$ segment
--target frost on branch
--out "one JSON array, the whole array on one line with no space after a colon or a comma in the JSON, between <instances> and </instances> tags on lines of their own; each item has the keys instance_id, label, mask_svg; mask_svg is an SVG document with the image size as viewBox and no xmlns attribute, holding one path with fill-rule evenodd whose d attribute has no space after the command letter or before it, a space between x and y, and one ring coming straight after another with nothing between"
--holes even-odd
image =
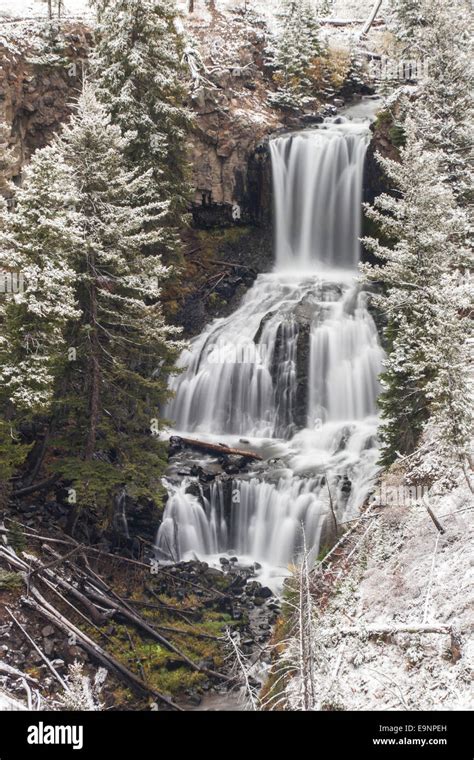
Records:
<instances>
[{"instance_id":1,"label":"frost on branch","mask_svg":"<svg viewBox=\"0 0 474 760\"><path fill-rule=\"evenodd\" d=\"M67 688L57 701L59 710L82 711L99 711L103 709L103 705L100 699L100 695L107 676L107 671L103 668L99 668L96 672L93 680L87 675L83 673L83 665L76 660L69 668L69 674L66 678Z\"/></svg>"}]
</instances>

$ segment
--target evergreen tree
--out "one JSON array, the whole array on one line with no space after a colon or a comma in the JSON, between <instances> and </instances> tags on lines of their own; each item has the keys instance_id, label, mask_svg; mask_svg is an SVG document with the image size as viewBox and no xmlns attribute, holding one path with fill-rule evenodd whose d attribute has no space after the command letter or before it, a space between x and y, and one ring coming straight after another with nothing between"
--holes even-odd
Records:
<instances>
[{"instance_id":1,"label":"evergreen tree","mask_svg":"<svg viewBox=\"0 0 474 760\"><path fill-rule=\"evenodd\" d=\"M381 267L365 266L366 277L381 282L385 291L376 300L389 316L387 335L389 349L381 399L382 415L383 463L390 464L399 453L410 454L408 472L414 480L453 484L461 465L472 490L468 474L473 420L469 381L468 339L471 334L469 315L473 304L466 273L471 266L470 227L467 207L472 191L472 167L468 158L472 150L472 73L468 16L465 0L454 0L448 6L432 0L396 0L396 32L405 57L422 59L425 71L414 97L404 102L406 147L401 154L402 164L381 160L399 198L381 196L369 214L394 243L393 248L372 239L367 245L386 264Z\"/></svg>"},{"instance_id":2,"label":"evergreen tree","mask_svg":"<svg viewBox=\"0 0 474 760\"><path fill-rule=\"evenodd\" d=\"M401 152L401 163L381 158L383 167L397 190L397 198L383 194L376 199L375 208L367 208L368 215L394 243L392 248L373 238L365 240L366 245L384 264L380 266L364 265L366 278L383 283L384 293L375 297L375 303L387 313L390 321L386 333L389 350L382 379L383 391L380 400L382 412L382 462L387 465L395 460L397 453L406 454L413 452L430 414L443 401L440 392L445 341L451 341L451 353L457 351L460 356L465 352L465 342L469 321L460 317L462 310L462 288L453 288L453 282L462 281L461 273L466 257L465 236L468 223L465 214L457 207L451 188L444 182L439 168L442 157L439 153L427 152L418 137L417 120L408 119L406 123L406 146ZM464 430L467 417L466 400L468 396L465 377L460 372L456 377L457 386L453 391L458 399L456 425ZM467 444L464 438L458 442L461 449Z\"/></svg>"},{"instance_id":3,"label":"evergreen tree","mask_svg":"<svg viewBox=\"0 0 474 760\"><path fill-rule=\"evenodd\" d=\"M13 214L8 215L3 236L5 256L25 271L26 291L11 301L2 331L8 350L8 360L2 368L6 391L17 413L49 412L48 437L50 443L47 472L58 472L75 487L81 504L103 504L119 486L126 484L138 494L152 494L160 476L160 448L150 435L150 426L167 391L164 375L171 367L179 346L174 340L175 329L165 326L160 300L160 285L167 273L158 256L144 255L143 249L159 244L168 210L167 202L149 202L152 171L129 170L123 156L130 144L98 101L91 85L86 87L71 120L51 147L35 152ZM144 355L164 372L153 376L144 370Z\"/></svg>"},{"instance_id":4,"label":"evergreen tree","mask_svg":"<svg viewBox=\"0 0 474 760\"><path fill-rule=\"evenodd\" d=\"M279 15L279 29L267 48L268 64L273 70L273 77L278 87L277 93L271 96L271 100L274 105L292 108L299 108L309 99L316 97L314 72L313 68L317 59L321 57L323 52L319 37L319 25L313 5L307 0L283 0Z\"/></svg>"},{"instance_id":5,"label":"evergreen tree","mask_svg":"<svg viewBox=\"0 0 474 760\"><path fill-rule=\"evenodd\" d=\"M11 131L6 123L0 121L0 204L3 198L11 198L14 194L14 186L11 179L14 172L15 158L14 149L9 145Z\"/></svg>"},{"instance_id":6,"label":"evergreen tree","mask_svg":"<svg viewBox=\"0 0 474 760\"><path fill-rule=\"evenodd\" d=\"M390 27L396 39L400 45L402 54L409 57L417 57L424 50L423 37L427 22L423 0L392 0L391 11L389 15L390 23Z\"/></svg>"},{"instance_id":7,"label":"evergreen tree","mask_svg":"<svg viewBox=\"0 0 474 760\"><path fill-rule=\"evenodd\" d=\"M30 446L21 445L16 433L13 408L8 402L8 393L6 389L2 369L10 361L10 347L6 339L4 327L7 316L9 305L20 285L22 273L15 269L15 259L2 255L4 245L2 239L8 217L8 208L7 199L12 203L15 193L15 187L10 179L14 172L15 162L14 150L9 145L11 129L4 123L0 123L0 505L7 496L9 490L8 481L17 467L24 459Z\"/></svg>"},{"instance_id":8,"label":"evergreen tree","mask_svg":"<svg viewBox=\"0 0 474 760\"><path fill-rule=\"evenodd\" d=\"M411 479L418 481L436 481L442 486L450 488L456 483L460 465L470 488L474 493L474 483L469 473L472 469L471 447L474 424L472 389L469 379L470 354L469 339L473 333L468 314L472 313L473 293L468 281L460 277L458 271L444 273L433 293L432 309L435 315L432 327L432 350L436 357L436 372L426 386L426 395L430 405L430 418L425 430L426 447L422 454L416 457L410 467Z\"/></svg>"},{"instance_id":9,"label":"evergreen tree","mask_svg":"<svg viewBox=\"0 0 474 760\"><path fill-rule=\"evenodd\" d=\"M0 375L2 390L17 411L44 412L50 408L57 369L64 352L64 328L68 321L78 316L75 304L74 284L75 276L70 264L72 251L81 238L73 212L76 196L71 168L65 164L59 148L57 143L36 153L24 173L23 184L16 192L14 213L3 209L0 237L0 269L9 270L14 279L4 312L5 331L0 344Z\"/></svg>"},{"instance_id":10,"label":"evergreen tree","mask_svg":"<svg viewBox=\"0 0 474 760\"><path fill-rule=\"evenodd\" d=\"M185 136L190 123L190 116L184 104L186 96L182 64L182 40L176 29L176 9L173 0L100 0L98 38L92 61L98 85L98 96L124 134L129 134L126 156L130 167L138 167L141 172L152 171L148 200L168 201L166 217L168 232L159 239L159 252L169 259L172 251L178 248L177 229L182 226L188 195Z\"/></svg>"},{"instance_id":11,"label":"evergreen tree","mask_svg":"<svg viewBox=\"0 0 474 760\"><path fill-rule=\"evenodd\" d=\"M330 16L333 8L333 0L319 0L317 7L317 12L319 16L324 17Z\"/></svg>"},{"instance_id":12,"label":"evergreen tree","mask_svg":"<svg viewBox=\"0 0 474 760\"><path fill-rule=\"evenodd\" d=\"M424 0L425 12L428 22L425 32L425 60L427 75L422 83L420 101L424 108L423 118L419 120L420 134L428 146L442 152L441 169L452 186L458 201L465 205L472 201L473 183L472 153L474 145L472 136L474 76L472 61L472 40L471 27L464 0L456 0L448 4Z\"/></svg>"},{"instance_id":13,"label":"evergreen tree","mask_svg":"<svg viewBox=\"0 0 474 760\"><path fill-rule=\"evenodd\" d=\"M435 149L441 153L441 170L452 185L457 199L465 205L472 200L473 174L471 157L474 144L472 134L474 77L472 63L472 25L466 0L455 0L448 4L432 0L396 0L394 8L398 23L395 27L395 33L402 46L404 56L411 60L418 59L421 66L417 96L418 123L420 138L424 140L428 149ZM410 111L409 103L405 108Z\"/></svg>"}]
</instances>

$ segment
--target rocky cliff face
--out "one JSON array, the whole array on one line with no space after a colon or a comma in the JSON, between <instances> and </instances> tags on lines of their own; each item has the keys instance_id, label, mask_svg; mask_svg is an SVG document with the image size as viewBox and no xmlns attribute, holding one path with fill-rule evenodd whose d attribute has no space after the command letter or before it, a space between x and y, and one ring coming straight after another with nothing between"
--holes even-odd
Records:
<instances>
[{"instance_id":1,"label":"rocky cliff face","mask_svg":"<svg viewBox=\"0 0 474 760\"><path fill-rule=\"evenodd\" d=\"M35 26L33 31L26 22L8 24L0 41L0 120L11 126L10 146L14 147L17 161L13 169L13 177L18 176L23 165L37 148L44 147L69 115L73 101L81 86L84 62L86 61L91 42L91 32L82 24L63 24L61 32Z\"/></svg>"},{"instance_id":2,"label":"rocky cliff face","mask_svg":"<svg viewBox=\"0 0 474 760\"><path fill-rule=\"evenodd\" d=\"M269 134L282 127L282 114L267 104L267 91L270 85L269 74L264 65L264 31L258 23L253 27L245 16L216 14L209 20L188 18L189 32L199 43L201 62L200 79L196 80L190 96L190 104L195 114L194 130L190 140L190 157L193 175L193 214L195 223L202 227L223 226L235 223L260 223L265 220L270 206L268 191L270 184L269 162L265 142Z\"/></svg>"},{"instance_id":3,"label":"rocky cliff face","mask_svg":"<svg viewBox=\"0 0 474 760\"><path fill-rule=\"evenodd\" d=\"M196 224L205 228L260 221L269 208L269 201L264 195L269 185L269 170L266 151L261 149L261 145L272 131L282 126L279 115L266 105L266 85L260 32L244 24L230 46L219 43L231 34L227 17L218 16L210 22L191 20L189 32L198 40L202 55L202 72L190 93L189 105L195 116L193 129L189 139L193 211ZM0 120L11 127L11 142L17 158L13 176L19 175L22 166L36 149L46 145L70 113L72 104L79 90L92 41L92 31L83 24L63 22L59 31L35 21L34 26L25 21L8 23L0 40Z\"/></svg>"}]
</instances>

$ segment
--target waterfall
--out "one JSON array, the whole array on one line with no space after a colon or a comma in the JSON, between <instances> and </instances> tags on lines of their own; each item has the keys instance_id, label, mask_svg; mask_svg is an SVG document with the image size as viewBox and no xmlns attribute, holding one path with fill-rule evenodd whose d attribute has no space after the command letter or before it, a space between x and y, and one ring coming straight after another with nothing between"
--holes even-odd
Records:
<instances>
[{"instance_id":1,"label":"waterfall","mask_svg":"<svg viewBox=\"0 0 474 760\"><path fill-rule=\"evenodd\" d=\"M380 371L380 349L377 332L373 321L366 308L365 294L352 290L338 301L323 305L326 307L313 327L311 338L311 351L309 384L308 426L315 419L329 420L360 419L376 414L376 402L379 389L377 376Z\"/></svg>"},{"instance_id":2,"label":"waterfall","mask_svg":"<svg viewBox=\"0 0 474 760\"><path fill-rule=\"evenodd\" d=\"M320 267L355 267L359 261L360 213L364 159L369 137L366 125L357 123L345 122L339 124L326 124L316 131L303 132L277 138L271 141L270 146L272 160L275 207L275 244L276 264L279 269L313 270L316 264Z\"/></svg>"},{"instance_id":3,"label":"waterfall","mask_svg":"<svg viewBox=\"0 0 474 760\"><path fill-rule=\"evenodd\" d=\"M360 231L363 164L369 137L368 122L356 123L339 120L302 132L277 137L270 141L275 207L275 271L259 276L232 316L214 320L181 355L178 365L182 371L169 382L174 395L165 412L177 433L198 434L201 438L238 445L242 435L268 462L230 481L218 477L209 487L190 488L190 479L168 485L169 497L157 540L157 556L176 559L194 555L211 558L227 552L259 562L279 573L298 556L304 539L315 557L332 516L330 500L340 523L356 514L370 490L378 456L376 443L378 376L381 370L382 352L374 323L366 305L366 296L356 281Z\"/></svg>"}]
</instances>

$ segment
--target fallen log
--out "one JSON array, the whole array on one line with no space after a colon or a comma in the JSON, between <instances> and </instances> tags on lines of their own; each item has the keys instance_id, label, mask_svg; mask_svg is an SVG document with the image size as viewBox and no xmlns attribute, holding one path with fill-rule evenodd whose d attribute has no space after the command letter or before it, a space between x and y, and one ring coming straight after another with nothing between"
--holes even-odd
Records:
<instances>
[{"instance_id":1,"label":"fallen log","mask_svg":"<svg viewBox=\"0 0 474 760\"><path fill-rule=\"evenodd\" d=\"M39 685L39 681L35 678L28 674L4 662L0 661L0 672L6 673L8 675L13 676L19 678L24 678L28 680L35 685Z\"/></svg>"},{"instance_id":2,"label":"fallen log","mask_svg":"<svg viewBox=\"0 0 474 760\"><path fill-rule=\"evenodd\" d=\"M412 634L434 634L451 635L453 631L453 626L446 624L416 624L401 624L395 623L392 625L372 625L357 627L346 627L330 629L323 629L318 633L323 637L330 637L336 635L342 636L369 637L375 637L395 635L403 633Z\"/></svg>"},{"instance_id":3,"label":"fallen log","mask_svg":"<svg viewBox=\"0 0 474 760\"><path fill-rule=\"evenodd\" d=\"M241 449L237 449L229 447L223 444L215 444L200 440L186 438L179 436L173 436L169 439L172 444L197 449L212 454L224 454L232 456L232 455L244 457L250 460L254 460L263 461L263 457L255 452Z\"/></svg>"},{"instance_id":4,"label":"fallen log","mask_svg":"<svg viewBox=\"0 0 474 760\"><path fill-rule=\"evenodd\" d=\"M44 653L13 614L9 608L5 605L5 610L27 639L44 662L52 674L58 681L64 690L68 690L67 684Z\"/></svg>"},{"instance_id":5,"label":"fallen log","mask_svg":"<svg viewBox=\"0 0 474 760\"><path fill-rule=\"evenodd\" d=\"M12 498L17 498L25 496L40 490L44 490L55 484L59 479L62 476L58 473L50 477L35 484L15 490L11 493Z\"/></svg>"},{"instance_id":6,"label":"fallen log","mask_svg":"<svg viewBox=\"0 0 474 760\"><path fill-rule=\"evenodd\" d=\"M208 264L220 266L230 268L240 268L245 269L251 271L255 271L253 268L238 262L226 261L222 260L206 259L204 266ZM201 261L196 263L202 263Z\"/></svg>"},{"instance_id":7,"label":"fallen log","mask_svg":"<svg viewBox=\"0 0 474 760\"><path fill-rule=\"evenodd\" d=\"M382 4L382 0L375 0L375 2L368 19L364 26L359 39L361 40L365 38L369 31L371 27L376 24L376 17L380 9Z\"/></svg>"},{"instance_id":8,"label":"fallen log","mask_svg":"<svg viewBox=\"0 0 474 760\"><path fill-rule=\"evenodd\" d=\"M366 22L362 19L355 18L349 19L341 19L335 18L331 19L321 18L320 17L319 22L321 26L344 27L356 25L360 25L364 24L367 26L368 22ZM375 14L367 30L370 29L370 26L384 26L385 24L384 19L376 19ZM376 14L378 9L381 6L377 6Z\"/></svg>"}]
</instances>

